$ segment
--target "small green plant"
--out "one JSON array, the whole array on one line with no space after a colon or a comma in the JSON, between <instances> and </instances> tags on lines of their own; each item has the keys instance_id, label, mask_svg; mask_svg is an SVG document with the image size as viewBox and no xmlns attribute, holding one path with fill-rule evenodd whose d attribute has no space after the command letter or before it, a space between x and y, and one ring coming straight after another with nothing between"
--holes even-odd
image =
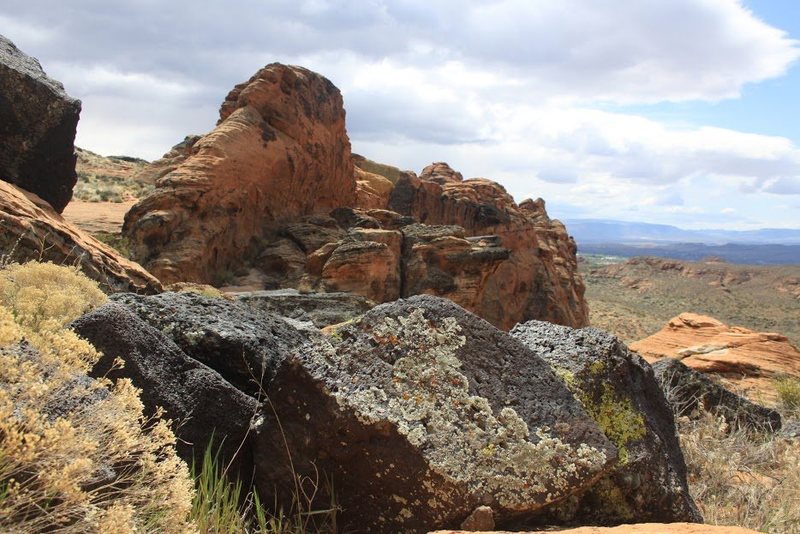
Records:
<instances>
[{"instance_id":1,"label":"small green plant","mask_svg":"<svg viewBox=\"0 0 800 534\"><path fill-rule=\"evenodd\" d=\"M790 376L781 376L776 381L775 387L778 394L779 408L787 415L796 417L800 417L800 379Z\"/></svg>"}]
</instances>

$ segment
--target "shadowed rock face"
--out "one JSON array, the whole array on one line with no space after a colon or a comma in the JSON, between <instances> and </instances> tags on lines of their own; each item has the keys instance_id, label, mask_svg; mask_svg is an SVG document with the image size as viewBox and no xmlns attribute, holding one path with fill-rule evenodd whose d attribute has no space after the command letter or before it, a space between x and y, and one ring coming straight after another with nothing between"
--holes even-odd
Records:
<instances>
[{"instance_id":1,"label":"shadowed rock face","mask_svg":"<svg viewBox=\"0 0 800 534\"><path fill-rule=\"evenodd\" d=\"M257 485L266 497L289 487L294 476L332 478L338 504L343 508L336 522L347 532L424 532L432 528L457 527L478 508L488 504L500 526L531 514L587 487L610 470L617 457L614 447L544 362L512 337L446 299L423 295L378 306L335 332L329 340L318 338L315 344L284 359L269 386L270 406L257 426L254 444ZM320 498L325 504L327 488L322 484ZM285 449L292 450L291 471Z\"/></svg>"},{"instance_id":2,"label":"shadowed rock face","mask_svg":"<svg viewBox=\"0 0 800 534\"><path fill-rule=\"evenodd\" d=\"M154 274L167 283L180 281L211 282L227 269L240 264L255 240L260 239L279 222L313 213L326 213L336 207L355 202L355 183L341 94L327 79L303 68L272 64L259 71L249 81L234 88L221 106L219 123L212 132L195 142L186 158L175 169L158 179L156 191L136 205L127 216L123 231L136 243L134 254Z\"/></svg>"},{"instance_id":3,"label":"shadowed rock face","mask_svg":"<svg viewBox=\"0 0 800 534\"><path fill-rule=\"evenodd\" d=\"M74 140L81 107L81 102L67 95L61 83L47 77L38 61L20 51L11 41L0 35L0 140L0 179L17 185L37 195L52 205L57 212L62 212L72 196L72 190L76 182Z\"/></svg>"},{"instance_id":4,"label":"shadowed rock face","mask_svg":"<svg viewBox=\"0 0 800 534\"><path fill-rule=\"evenodd\" d=\"M547 363L560 376L619 451L620 461L614 472L599 481L584 494L569 499L555 509L546 511L540 519L543 523L614 524L636 521L671 522L676 521L702 522L702 518L688 491L685 463L678 439L673 414L649 365L614 336L593 328L574 329L539 321L531 321L517 326L509 333Z\"/></svg>"},{"instance_id":5,"label":"shadowed rock face","mask_svg":"<svg viewBox=\"0 0 800 534\"><path fill-rule=\"evenodd\" d=\"M160 282L137 264L124 258L113 249L68 223L47 203L35 195L8 183L0 181L0 252L10 260L21 262L33 260L50 261L59 264L78 265L83 273L100 284L105 292L131 291L142 293L155 293L162 289Z\"/></svg>"},{"instance_id":6,"label":"shadowed rock face","mask_svg":"<svg viewBox=\"0 0 800 534\"><path fill-rule=\"evenodd\" d=\"M178 439L177 446L180 456L190 463L194 460L202 461L202 456L212 439L221 447L221 456L226 461L235 460L234 468L240 472L244 481L249 479L252 464L246 442L251 419L259 409L259 402L238 390L212 369L188 356L163 333L147 324L122 304L111 302L77 319L70 327L104 354L90 373L95 377L128 378L140 389L146 415L153 416L159 406L165 410L165 417L175 423L175 432ZM114 362L118 357L126 363L121 369ZM243 453L236 454L240 446Z\"/></svg>"}]
</instances>

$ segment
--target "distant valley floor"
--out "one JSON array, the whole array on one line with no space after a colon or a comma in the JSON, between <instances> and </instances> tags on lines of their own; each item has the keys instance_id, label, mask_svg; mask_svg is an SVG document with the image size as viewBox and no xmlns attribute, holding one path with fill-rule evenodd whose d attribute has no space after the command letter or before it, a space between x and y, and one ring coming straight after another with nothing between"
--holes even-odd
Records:
<instances>
[{"instance_id":1,"label":"distant valley floor","mask_svg":"<svg viewBox=\"0 0 800 534\"><path fill-rule=\"evenodd\" d=\"M583 254L580 268L586 287L586 297L590 310L591 325L610 331L629 343L646 337L656 332L671 318L683 312L689 311L712 316L728 324L742 326L756 330L779 332L787 336L795 346L800 346L800 265L765 266L737 265L717 261L694 262L648 257L637 257L610 264L607 257Z\"/></svg>"}]
</instances>

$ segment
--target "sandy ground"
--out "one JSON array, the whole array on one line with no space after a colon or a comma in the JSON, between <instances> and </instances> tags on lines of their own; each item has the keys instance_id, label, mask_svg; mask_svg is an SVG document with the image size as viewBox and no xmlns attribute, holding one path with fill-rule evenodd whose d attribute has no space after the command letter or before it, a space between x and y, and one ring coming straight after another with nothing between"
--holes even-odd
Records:
<instances>
[{"instance_id":1,"label":"sandy ground","mask_svg":"<svg viewBox=\"0 0 800 534\"><path fill-rule=\"evenodd\" d=\"M137 201L130 201L118 203L100 202L89 202L74 200L67 205L62 215L69 222L90 233L103 232L120 233L125 215Z\"/></svg>"}]
</instances>

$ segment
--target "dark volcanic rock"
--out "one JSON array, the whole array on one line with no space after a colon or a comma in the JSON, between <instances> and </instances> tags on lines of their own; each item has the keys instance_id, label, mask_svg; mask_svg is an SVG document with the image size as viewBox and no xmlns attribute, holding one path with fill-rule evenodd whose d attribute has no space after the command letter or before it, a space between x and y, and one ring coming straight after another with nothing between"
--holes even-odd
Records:
<instances>
[{"instance_id":1,"label":"dark volcanic rock","mask_svg":"<svg viewBox=\"0 0 800 534\"><path fill-rule=\"evenodd\" d=\"M22 52L9 40L0 35L0 179L17 185L49 202L58 213L62 212L72 196L72 190L76 182L74 140L81 107L80 101L69 97L60 83L47 77L38 61Z\"/></svg>"},{"instance_id":2,"label":"dark volcanic rock","mask_svg":"<svg viewBox=\"0 0 800 534\"><path fill-rule=\"evenodd\" d=\"M547 521L554 517L583 524L615 524L629 522L702 522L702 518L688 491L685 463L677 436L672 412L649 365L612 335L593 328L574 329L537 321L531 321L514 327L511 334L548 363L564 381L618 449L620 457L619 465L611 475L601 480L583 496L574 498L548 513Z\"/></svg>"},{"instance_id":3,"label":"dark volcanic rock","mask_svg":"<svg viewBox=\"0 0 800 534\"><path fill-rule=\"evenodd\" d=\"M456 528L480 505L490 505L500 526L586 488L610 470L617 458L616 450L547 364L516 340L448 300L425 295L381 305L335 332L330 339L314 338L314 345L284 358L269 388L271 404L257 427L255 444L256 482L266 500L292 485L295 475L320 480L322 502L328 502L324 479L332 480L341 510L336 522L348 532L424 532L436 528ZM285 450L292 451L290 465Z\"/></svg>"},{"instance_id":4,"label":"dark volcanic rock","mask_svg":"<svg viewBox=\"0 0 800 534\"><path fill-rule=\"evenodd\" d=\"M177 293L168 292L146 298L132 294L113 295L112 299L127 306L148 323L170 337L186 354L216 370L237 388L253 396L258 396L262 393L261 384L268 384L275 374L275 370L287 355L305 343L305 336L281 319L250 307L243 303L208 297L193 293Z\"/></svg>"},{"instance_id":5,"label":"dark volcanic rock","mask_svg":"<svg viewBox=\"0 0 800 534\"><path fill-rule=\"evenodd\" d=\"M236 299L256 309L296 320L311 322L319 328L341 323L352 319L364 313L375 305L366 298L355 294L342 292L326 293L301 293L293 288L284 290L258 291L235 294Z\"/></svg>"},{"instance_id":6,"label":"dark volcanic rock","mask_svg":"<svg viewBox=\"0 0 800 534\"><path fill-rule=\"evenodd\" d=\"M70 326L78 334L94 345L103 355L92 371L92 377L130 378L133 384L140 389L146 415L152 416L158 407L165 409L165 417L174 421L179 455L190 463L193 458L201 457L212 436L216 443L222 445L222 456L226 461L236 457L236 468L249 477L250 457L246 442L250 422L260 406L256 400L236 389L215 371L189 357L165 335L147 324L123 305L113 302L104 305L74 321ZM118 357L126 363L120 370L113 364ZM243 453L235 454L241 446Z\"/></svg>"},{"instance_id":7,"label":"dark volcanic rock","mask_svg":"<svg viewBox=\"0 0 800 534\"><path fill-rule=\"evenodd\" d=\"M693 417L705 410L717 416L722 416L733 428L740 427L755 429L761 431L778 431L781 427L781 417L777 411L761 406L735 394L712 380L708 376L685 365L676 359L664 358L651 365L668 401L677 415Z\"/></svg>"}]
</instances>

